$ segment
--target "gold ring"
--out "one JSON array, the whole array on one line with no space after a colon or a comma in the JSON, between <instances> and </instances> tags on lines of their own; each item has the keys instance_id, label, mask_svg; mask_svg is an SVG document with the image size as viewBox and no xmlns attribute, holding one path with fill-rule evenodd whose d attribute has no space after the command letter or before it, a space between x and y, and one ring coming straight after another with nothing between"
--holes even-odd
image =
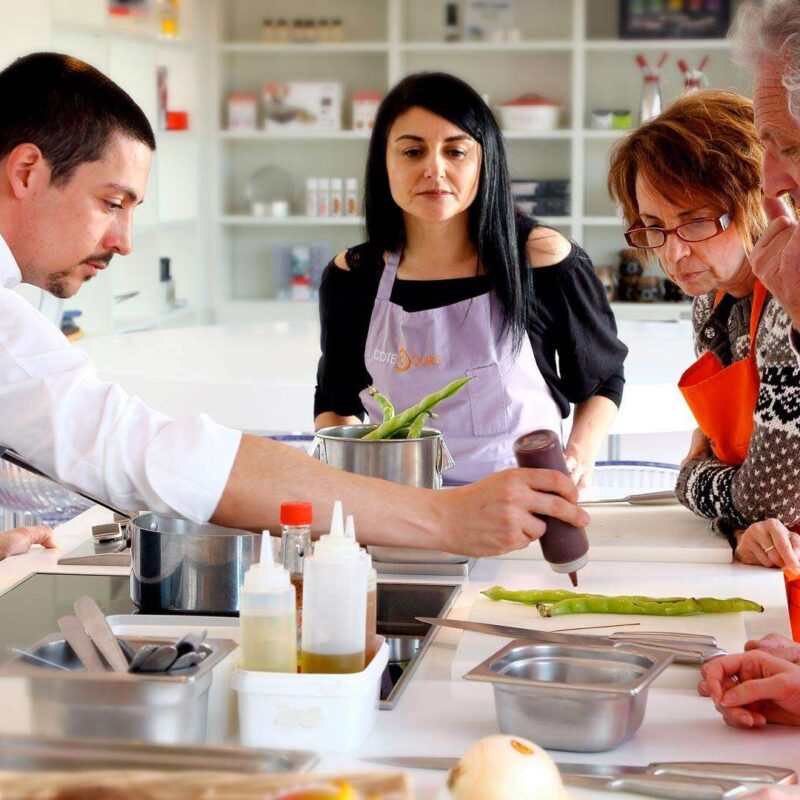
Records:
<instances>
[{"instance_id":1,"label":"gold ring","mask_svg":"<svg viewBox=\"0 0 800 800\"><path fill-rule=\"evenodd\" d=\"M775 545L772 545L764 549L765 554L770 552L771 550L775 549Z\"/></svg>"}]
</instances>

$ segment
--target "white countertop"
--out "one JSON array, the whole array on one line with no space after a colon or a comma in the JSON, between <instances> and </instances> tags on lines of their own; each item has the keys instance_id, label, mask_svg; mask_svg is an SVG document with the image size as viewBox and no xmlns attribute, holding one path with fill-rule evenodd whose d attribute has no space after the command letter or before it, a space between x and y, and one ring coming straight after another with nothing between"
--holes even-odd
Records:
<instances>
[{"instance_id":1,"label":"white countertop","mask_svg":"<svg viewBox=\"0 0 800 800\"><path fill-rule=\"evenodd\" d=\"M313 399L319 353L319 322L267 320L258 324L172 328L84 339L77 342L96 362L100 376L119 383L123 388L172 416L204 411L221 423L249 431L310 431L313 426ZM618 324L620 337L631 349L625 365L626 385L621 409L612 428L612 434L683 432L697 427L676 386L682 371L694 360L690 323L640 322L621 320Z\"/></svg>"},{"instance_id":2,"label":"white countertop","mask_svg":"<svg viewBox=\"0 0 800 800\"><path fill-rule=\"evenodd\" d=\"M497 733L491 686L451 680L451 664L461 632L441 629L394 710L380 712L377 725L359 754L365 756L395 755L458 756L478 738ZM552 753L557 760L641 765L655 760L708 760L771 764L800 769L800 730L772 725L761 731L739 731L726 726L709 701L688 690L656 689L650 689L645 720L635 737L614 751L600 754ZM766 612L745 617L748 637L757 637L772 631L790 635L782 577L777 571L735 564L651 564L600 562L591 564L580 573L582 589L623 593L672 594L676 587L694 587L694 593L721 596L741 595L762 602ZM88 536L89 525L108 520L110 512L95 507L58 530L59 549L51 552L36 548L31 553L0 562L0 592L4 592L33 572L55 572L67 574L126 574L125 568L59 566L56 559ZM539 561L487 560L478 563L468 580L433 578L418 581L461 583L462 591L450 616L465 618L478 591L496 583L512 587L563 588L563 581ZM418 771L413 774L419 800L433 800L444 781L444 773ZM3 697L4 714L0 715L0 730L21 732L21 715L14 711L20 697ZM325 756L319 769L376 768L347 756ZM570 789L573 798L611 798L610 794Z\"/></svg>"}]
</instances>

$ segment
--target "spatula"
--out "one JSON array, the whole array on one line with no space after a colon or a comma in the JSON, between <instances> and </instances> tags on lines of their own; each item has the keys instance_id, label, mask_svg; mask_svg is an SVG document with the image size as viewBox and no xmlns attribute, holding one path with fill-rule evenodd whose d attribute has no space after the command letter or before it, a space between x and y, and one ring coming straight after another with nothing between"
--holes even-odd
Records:
<instances>
[{"instance_id":1,"label":"spatula","mask_svg":"<svg viewBox=\"0 0 800 800\"><path fill-rule=\"evenodd\" d=\"M86 632L112 668L115 673L128 673L128 662L102 611L95 601L90 596L84 596L75 600L74 607L75 613Z\"/></svg>"},{"instance_id":2,"label":"spatula","mask_svg":"<svg viewBox=\"0 0 800 800\"><path fill-rule=\"evenodd\" d=\"M58 621L59 628L65 639L83 665L87 672L105 672L105 668L95 647L80 621L72 615L64 615Z\"/></svg>"}]
</instances>

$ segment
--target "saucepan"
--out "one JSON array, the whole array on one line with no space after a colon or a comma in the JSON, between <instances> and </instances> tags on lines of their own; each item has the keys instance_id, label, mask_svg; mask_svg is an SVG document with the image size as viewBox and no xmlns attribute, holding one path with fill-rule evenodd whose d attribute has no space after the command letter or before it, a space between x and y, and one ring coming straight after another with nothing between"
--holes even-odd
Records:
<instances>
[{"instance_id":1,"label":"saucepan","mask_svg":"<svg viewBox=\"0 0 800 800\"><path fill-rule=\"evenodd\" d=\"M433 428L424 428L417 439L402 439L365 440L361 437L375 429L378 425L345 425L322 428L316 432L311 455L330 466L349 472L421 488L438 489L442 487L443 473L455 465L445 443L442 432ZM369 546L369 551L375 561L395 563L462 563L468 560L466 556L425 549Z\"/></svg>"},{"instance_id":2,"label":"saucepan","mask_svg":"<svg viewBox=\"0 0 800 800\"><path fill-rule=\"evenodd\" d=\"M71 489L84 498L111 510L122 518L131 547L131 599L144 612L207 615L238 615L240 590L245 571L259 559L261 534L209 524L198 524L185 519L154 514L123 511L102 500L74 489L44 473L12 450L0 446L0 458Z\"/></svg>"}]
</instances>

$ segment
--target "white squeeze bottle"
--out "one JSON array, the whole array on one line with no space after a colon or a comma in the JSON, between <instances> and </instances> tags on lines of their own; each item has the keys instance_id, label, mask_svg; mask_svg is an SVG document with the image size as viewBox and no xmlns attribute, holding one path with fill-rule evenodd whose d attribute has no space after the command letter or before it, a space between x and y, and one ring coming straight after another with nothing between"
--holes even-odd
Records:
<instances>
[{"instance_id":1,"label":"white squeeze bottle","mask_svg":"<svg viewBox=\"0 0 800 800\"><path fill-rule=\"evenodd\" d=\"M365 631L368 651L373 637L377 635L377 572L372 563L372 558L365 548L360 548L361 557L364 561L367 572L367 595ZM356 541L354 518L351 514L346 517L345 535Z\"/></svg>"},{"instance_id":2,"label":"white squeeze bottle","mask_svg":"<svg viewBox=\"0 0 800 800\"><path fill-rule=\"evenodd\" d=\"M260 562L250 567L246 572L240 598L241 644L241 670L296 673L297 667L296 606L295 591L288 572L282 565L273 563L272 549L269 531L262 531Z\"/></svg>"},{"instance_id":3,"label":"white squeeze bottle","mask_svg":"<svg viewBox=\"0 0 800 800\"><path fill-rule=\"evenodd\" d=\"M365 665L367 570L356 541L345 536L341 502L335 501L330 534L320 537L316 543L313 555L306 559L304 570L303 599L303 621L300 662L302 673L351 673L363 671Z\"/></svg>"}]
</instances>

